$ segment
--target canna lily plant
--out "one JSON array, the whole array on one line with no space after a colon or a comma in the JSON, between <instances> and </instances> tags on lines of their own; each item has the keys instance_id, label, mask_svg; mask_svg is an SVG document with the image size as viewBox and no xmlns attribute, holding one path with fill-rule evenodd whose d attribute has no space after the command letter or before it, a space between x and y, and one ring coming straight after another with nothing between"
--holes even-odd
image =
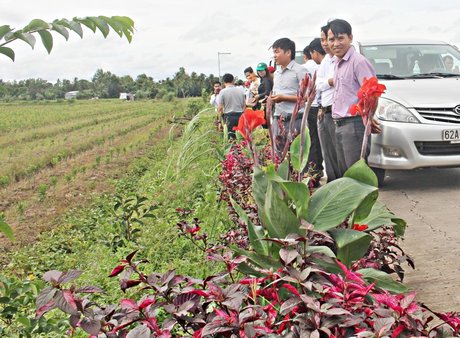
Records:
<instances>
[{"instance_id":1,"label":"canna lily plant","mask_svg":"<svg viewBox=\"0 0 460 338\"><path fill-rule=\"evenodd\" d=\"M301 134L296 136L289 145L289 151L283 150L280 164L270 164L264 167L259 165L257 151L253 144L251 133L258 126L263 123L262 112L244 113L237 128L246 141L254 160L252 190L253 198L257 205L260 225L254 225L239 205L233 200L233 206L239 216L247 225L249 240L251 244L251 250L233 248L237 253L249 259L239 265L240 271L258 276L257 270L278 270L282 246L278 243L291 236L307 236L309 231L327 232L335 241L335 249L324 246L312 246L307 249L311 252L321 253L338 260L348 267L365 255L369 247L373 237L369 232L384 226L393 226L395 233L399 236L403 234L405 229L405 222L393 214L381 203L377 201L378 196L377 177L362 159L348 170L343 177L323 186L311 194L307 180L295 182L290 180L290 172L292 168L301 173L307 164L310 145L308 128L302 128ZM369 126L379 93L381 94L382 88L371 80L362 91L361 110ZM315 82L307 77L298 93L298 103L293 115L301 104L305 104L304 125L315 93L310 89ZM402 291L406 290L402 284L395 285L391 278L383 272L369 268L360 270L361 274L371 282L382 277L389 286L395 290ZM330 271L342 271L336 264L327 264ZM276 145L271 136L272 147Z\"/></svg>"}]
</instances>

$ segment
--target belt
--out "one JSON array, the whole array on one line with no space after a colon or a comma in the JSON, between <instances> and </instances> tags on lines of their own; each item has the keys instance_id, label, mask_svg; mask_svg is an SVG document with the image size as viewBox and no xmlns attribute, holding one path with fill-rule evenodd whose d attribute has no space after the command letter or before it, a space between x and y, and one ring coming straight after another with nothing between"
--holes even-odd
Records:
<instances>
[{"instance_id":1,"label":"belt","mask_svg":"<svg viewBox=\"0 0 460 338\"><path fill-rule=\"evenodd\" d=\"M352 123L354 121L359 120L357 119L362 120L362 117L359 115L354 116L341 118L333 118L334 124L337 126L342 126L348 123Z\"/></svg>"},{"instance_id":2,"label":"belt","mask_svg":"<svg viewBox=\"0 0 460 338\"><path fill-rule=\"evenodd\" d=\"M332 105L324 107L321 107L323 112L326 114L328 113L332 113Z\"/></svg>"},{"instance_id":3,"label":"belt","mask_svg":"<svg viewBox=\"0 0 460 338\"><path fill-rule=\"evenodd\" d=\"M283 121L290 121L292 116L291 114L289 115L275 116L275 119L279 119L278 120L282 118L285 120ZM297 113L296 119L299 119L303 117L303 113L299 113L298 115Z\"/></svg>"}]
</instances>

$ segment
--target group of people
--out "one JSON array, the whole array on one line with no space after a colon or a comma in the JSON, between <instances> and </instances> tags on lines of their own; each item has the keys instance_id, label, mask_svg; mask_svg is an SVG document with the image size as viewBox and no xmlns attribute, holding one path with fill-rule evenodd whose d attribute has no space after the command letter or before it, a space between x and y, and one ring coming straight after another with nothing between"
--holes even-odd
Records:
<instances>
[{"instance_id":1,"label":"group of people","mask_svg":"<svg viewBox=\"0 0 460 338\"><path fill-rule=\"evenodd\" d=\"M373 66L367 59L356 51L352 45L353 38L351 25L346 20L334 19L320 29L320 38L315 38L303 51L305 63L301 65L295 62L295 43L286 37L275 41L272 46L275 62L278 67L272 74L265 63L259 63L256 69L257 76L250 66L244 70L246 79L251 82L247 96L243 88L235 87L233 74L224 74L223 79L225 88L220 90L219 83L214 84L214 93L211 99L227 125L229 138L236 137L232 129L247 106L257 109L261 108L270 94L273 105L273 116L269 117L273 126L274 135L280 143L278 149L282 149L288 132L299 135L304 107L299 110L292 125L295 130L290 130L292 114L297 100L297 94L301 80L308 74L312 78L316 72L316 97L309 112L307 121L311 140L309 161L318 185L325 169L328 183L343 176L346 170L360 158L365 126L360 116L353 116L350 111L350 107L358 102L357 93L364 79L376 76ZM377 133L381 132L377 121L373 121L372 131Z\"/></svg>"}]
</instances>

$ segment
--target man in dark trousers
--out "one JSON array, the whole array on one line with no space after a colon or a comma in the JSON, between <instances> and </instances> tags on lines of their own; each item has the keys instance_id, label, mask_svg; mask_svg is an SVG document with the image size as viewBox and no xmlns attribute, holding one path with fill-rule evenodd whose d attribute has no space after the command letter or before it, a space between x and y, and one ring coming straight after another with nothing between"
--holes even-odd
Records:
<instances>
[{"instance_id":1,"label":"man in dark trousers","mask_svg":"<svg viewBox=\"0 0 460 338\"><path fill-rule=\"evenodd\" d=\"M226 73L223 77L224 86L225 88L220 91L219 98L219 109L218 107L219 114L223 119L227 127L228 137L230 139L235 139L236 135L232 128L238 125L238 121L245 109L245 94L243 88L234 86L234 75Z\"/></svg>"},{"instance_id":2,"label":"man in dark trousers","mask_svg":"<svg viewBox=\"0 0 460 338\"><path fill-rule=\"evenodd\" d=\"M336 19L329 23L328 36L328 44L333 54L337 57L337 61L335 65L333 82L334 88L334 95L332 109L332 115L336 128L335 132L337 151L337 158L341 178L347 169L360 159L362 142L363 140L365 127L360 115L353 116L350 112L350 107L358 102L357 93L363 82L364 78L370 78L375 76L375 70L369 61L362 55L358 53L352 45L353 38L351 26L346 20ZM374 131L379 132L380 128L374 123ZM370 147L368 145L366 159L370 151Z\"/></svg>"}]
</instances>

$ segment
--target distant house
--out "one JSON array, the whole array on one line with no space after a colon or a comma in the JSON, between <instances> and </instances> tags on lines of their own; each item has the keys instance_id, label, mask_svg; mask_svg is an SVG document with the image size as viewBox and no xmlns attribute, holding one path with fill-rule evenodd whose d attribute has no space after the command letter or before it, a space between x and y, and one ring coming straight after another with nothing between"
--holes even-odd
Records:
<instances>
[{"instance_id":1,"label":"distant house","mask_svg":"<svg viewBox=\"0 0 460 338\"><path fill-rule=\"evenodd\" d=\"M66 100L71 99L76 99L79 92L80 91L69 91L71 92L66 92L65 94L65 98Z\"/></svg>"},{"instance_id":2,"label":"distant house","mask_svg":"<svg viewBox=\"0 0 460 338\"><path fill-rule=\"evenodd\" d=\"M134 101L134 97L135 95L131 93L120 93L119 99L130 101Z\"/></svg>"}]
</instances>

